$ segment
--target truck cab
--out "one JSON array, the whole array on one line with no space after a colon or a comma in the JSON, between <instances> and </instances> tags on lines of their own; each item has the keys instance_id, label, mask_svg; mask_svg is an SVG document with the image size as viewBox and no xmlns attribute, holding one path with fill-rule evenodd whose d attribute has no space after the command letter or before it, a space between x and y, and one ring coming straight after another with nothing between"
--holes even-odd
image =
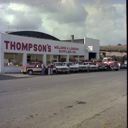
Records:
<instances>
[{"instance_id":1,"label":"truck cab","mask_svg":"<svg viewBox=\"0 0 128 128\"><path fill-rule=\"evenodd\" d=\"M21 71L21 72L26 74L26 73L30 75L37 73L41 73L42 71L41 63L37 62L33 62L22 66Z\"/></svg>"},{"instance_id":2,"label":"truck cab","mask_svg":"<svg viewBox=\"0 0 128 128\"><path fill-rule=\"evenodd\" d=\"M69 67L65 64L62 62L54 62L53 65L53 72L58 73L69 73Z\"/></svg>"}]
</instances>

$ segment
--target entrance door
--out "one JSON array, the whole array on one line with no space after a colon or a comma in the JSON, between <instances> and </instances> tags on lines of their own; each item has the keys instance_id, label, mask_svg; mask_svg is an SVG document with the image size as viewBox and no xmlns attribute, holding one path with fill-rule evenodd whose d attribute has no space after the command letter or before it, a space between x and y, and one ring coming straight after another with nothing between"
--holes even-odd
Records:
<instances>
[{"instance_id":1,"label":"entrance door","mask_svg":"<svg viewBox=\"0 0 128 128\"><path fill-rule=\"evenodd\" d=\"M30 63L31 61L31 56L29 55L27 55L27 63Z\"/></svg>"},{"instance_id":2,"label":"entrance door","mask_svg":"<svg viewBox=\"0 0 128 128\"><path fill-rule=\"evenodd\" d=\"M89 52L89 60L94 59L96 59L96 53L94 52Z\"/></svg>"}]
</instances>

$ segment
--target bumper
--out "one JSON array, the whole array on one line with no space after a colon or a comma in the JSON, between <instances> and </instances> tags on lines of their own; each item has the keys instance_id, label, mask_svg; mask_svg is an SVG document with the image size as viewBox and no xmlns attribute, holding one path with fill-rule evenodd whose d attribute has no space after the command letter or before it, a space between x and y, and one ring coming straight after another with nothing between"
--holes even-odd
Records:
<instances>
[{"instance_id":1,"label":"bumper","mask_svg":"<svg viewBox=\"0 0 128 128\"><path fill-rule=\"evenodd\" d=\"M69 72L69 69L56 69L56 72L63 72L61 73Z\"/></svg>"}]
</instances>

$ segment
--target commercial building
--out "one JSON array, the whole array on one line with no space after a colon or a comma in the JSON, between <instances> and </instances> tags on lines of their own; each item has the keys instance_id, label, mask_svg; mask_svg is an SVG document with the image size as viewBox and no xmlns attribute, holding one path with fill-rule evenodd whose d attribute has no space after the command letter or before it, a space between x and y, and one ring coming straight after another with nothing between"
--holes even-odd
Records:
<instances>
[{"instance_id":1,"label":"commercial building","mask_svg":"<svg viewBox=\"0 0 128 128\"><path fill-rule=\"evenodd\" d=\"M90 60L94 58L95 59L99 59L100 44L98 43L101 42L97 39L90 38L86 37L85 39L85 37L82 39L75 39L73 34L71 37L71 40L63 40L64 42L68 42L80 44L84 44L84 45L86 48L88 52L86 55L86 57L89 61Z\"/></svg>"},{"instance_id":2,"label":"commercial building","mask_svg":"<svg viewBox=\"0 0 128 128\"><path fill-rule=\"evenodd\" d=\"M126 45L120 44L116 45L114 45L100 46L100 55L106 57L114 57L112 56L119 57L123 57L127 56L127 45L125 44Z\"/></svg>"},{"instance_id":3,"label":"commercial building","mask_svg":"<svg viewBox=\"0 0 128 128\"><path fill-rule=\"evenodd\" d=\"M95 53L95 56L91 57L97 59L99 58L99 42L89 38L86 39L84 44L76 43L61 41L58 39L50 35L43 33L31 31L19 31L21 32L1 33L0 34L0 73L11 72L19 72L21 67L21 66L34 61L38 61L42 62L46 65L53 62L58 61L80 61L90 59L89 57L89 53Z\"/></svg>"}]
</instances>

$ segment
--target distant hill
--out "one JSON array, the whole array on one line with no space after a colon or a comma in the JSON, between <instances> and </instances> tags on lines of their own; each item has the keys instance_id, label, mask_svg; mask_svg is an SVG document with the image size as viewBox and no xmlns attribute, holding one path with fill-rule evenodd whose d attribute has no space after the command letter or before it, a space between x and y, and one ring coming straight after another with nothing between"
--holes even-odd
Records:
<instances>
[{"instance_id":1,"label":"distant hill","mask_svg":"<svg viewBox=\"0 0 128 128\"><path fill-rule=\"evenodd\" d=\"M104 51L113 52L127 52L127 45L123 45L120 44L116 45L110 45L104 46L100 46L100 51Z\"/></svg>"}]
</instances>

